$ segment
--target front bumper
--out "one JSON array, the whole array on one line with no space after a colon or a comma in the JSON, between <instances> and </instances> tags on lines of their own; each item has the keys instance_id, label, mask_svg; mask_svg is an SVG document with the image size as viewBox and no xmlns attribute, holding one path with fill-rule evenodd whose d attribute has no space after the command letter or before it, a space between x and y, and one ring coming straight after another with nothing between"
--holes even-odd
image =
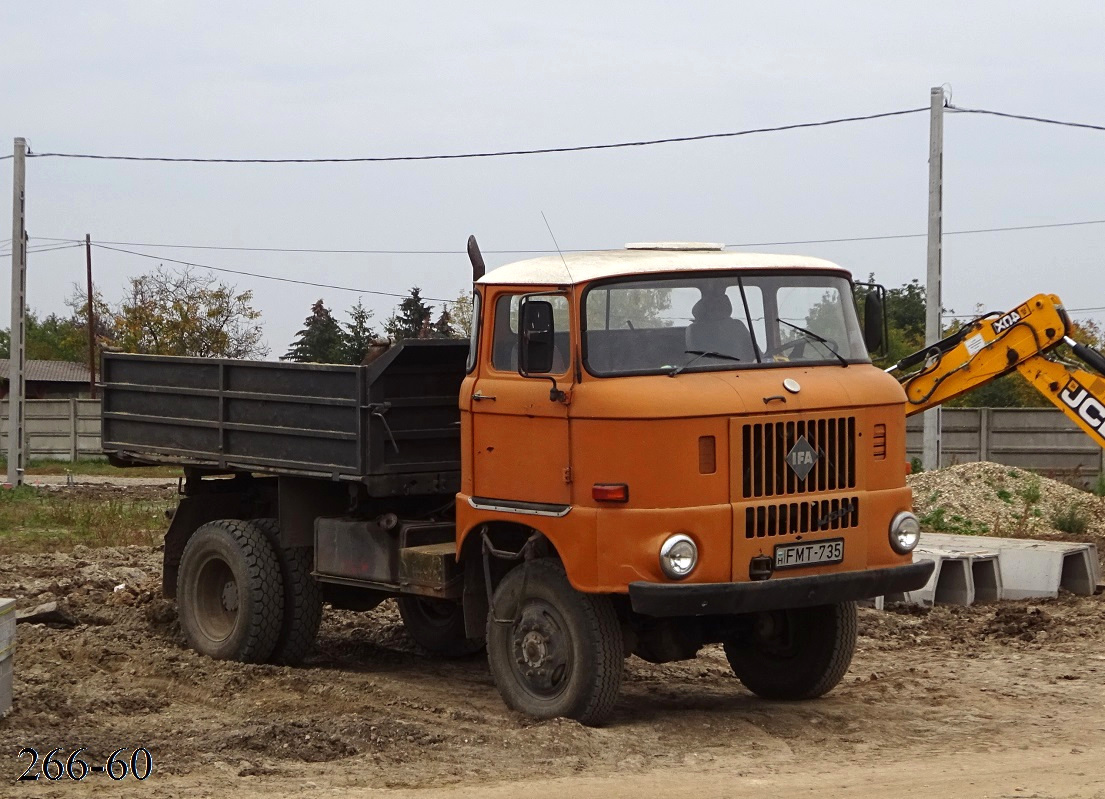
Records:
<instances>
[{"instance_id":1,"label":"front bumper","mask_svg":"<svg viewBox=\"0 0 1105 799\"><path fill-rule=\"evenodd\" d=\"M927 582L935 567L935 562L921 562L897 567L735 583L672 584L668 583L633 582L628 586L632 610L643 615L661 617L734 614L832 604L919 589Z\"/></svg>"}]
</instances>

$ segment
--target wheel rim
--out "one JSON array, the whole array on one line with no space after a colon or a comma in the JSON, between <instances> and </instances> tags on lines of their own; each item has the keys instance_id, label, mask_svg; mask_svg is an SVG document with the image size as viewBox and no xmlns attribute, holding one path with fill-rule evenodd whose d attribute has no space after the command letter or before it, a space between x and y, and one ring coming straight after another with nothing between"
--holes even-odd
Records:
<instances>
[{"instance_id":1,"label":"wheel rim","mask_svg":"<svg viewBox=\"0 0 1105 799\"><path fill-rule=\"evenodd\" d=\"M519 685L535 698L547 700L556 698L565 691L571 680L572 673L573 647L572 640L563 617L556 608L542 601L531 600L523 608L511 631L511 662L514 675Z\"/></svg>"},{"instance_id":2,"label":"wheel rim","mask_svg":"<svg viewBox=\"0 0 1105 799\"><path fill-rule=\"evenodd\" d=\"M219 642L226 640L234 630L238 619L240 603L238 587L234 574L228 563L220 557L210 557L201 566L197 573L195 592L196 623L202 633L212 641Z\"/></svg>"}]
</instances>

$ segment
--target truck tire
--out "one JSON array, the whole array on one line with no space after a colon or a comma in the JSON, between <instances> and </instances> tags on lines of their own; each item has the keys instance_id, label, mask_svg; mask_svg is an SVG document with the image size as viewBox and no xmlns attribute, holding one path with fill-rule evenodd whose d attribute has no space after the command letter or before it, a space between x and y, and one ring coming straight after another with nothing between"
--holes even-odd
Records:
<instances>
[{"instance_id":1,"label":"truck tire","mask_svg":"<svg viewBox=\"0 0 1105 799\"><path fill-rule=\"evenodd\" d=\"M847 671L855 651L857 636L857 615L854 601L840 604L761 613L756 616L751 634L724 642L724 651L734 673L749 690L763 698L779 700L804 700L822 696L838 684Z\"/></svg>"},{"instance_id":2,"label":"truck tire","mask_svg":"<svg viewBox=\"0 0 1105 799\"><path fill-rule=\"evenodd\" d=\"M278 558L283 584L283 619L281 631L268 662L281 665L299 665L313 649L321 621L323 610L323 598L321 586L311 573L313 568L313 550L309 547L281 547L279 540L279 527L277 519L257 519L252 522L269 540Z\"/></svg>"},{"instance_id":3,"label":"truck tire","mask_svg":"<svg viewBox=\"0 0 1105 799\"><path fill-rule=\"evenodd\" d=\"M463 609L459 602L413 596L399 596L397 600L398 608L407 632L418 645L429 652L446 657L455 658L473 654L483 648L484 640L466 638Z\"/></svg>"},{"instance_id":4,"label":"truck tire","mask_svg":"<svg viewBox=\"0 0 1105 799\"><path fill-rule=\"evenodd\" d=\"M608 597L581 593L571 586L561 563L549 558L529 561L507 573L495 591L488 619L487 644L489 665L496 686L508 707L538 719L568 717L590 726L601 725L612 712L621 681L624 658L624 638L613 604Z\"/></svg>"},{"instance_id":5,"label":"truck tire","mask_svg":"<svg viewBox=\"0 0 1105 799\"><path fill-rule=\"evenodd\" d=\"M283 614L283 584L275 551L266 536L252 523L236 520L217 520L202 525L193 533L184 549L178 574L177 603L182 630L191 647L197 652L218 659L257 663L265 662L272 652L280 633Z\"/></svg>"}]
</instances>

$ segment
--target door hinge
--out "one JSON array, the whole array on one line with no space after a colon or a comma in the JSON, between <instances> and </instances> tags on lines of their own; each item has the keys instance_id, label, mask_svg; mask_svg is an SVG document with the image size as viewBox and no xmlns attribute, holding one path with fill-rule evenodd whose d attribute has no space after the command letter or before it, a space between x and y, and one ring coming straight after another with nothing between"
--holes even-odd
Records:
<instances>
[{"instance_id":1,"label":"door hinge","mask_svg":"<svg viewBox=\"0 0 1105 799\"><path fill-rule=\"evenodd\" d=\"M573 476L571 467L565 467L563 470L563 478L565 483L568 484L572 483Z\"/></svg>"}]
</instances>

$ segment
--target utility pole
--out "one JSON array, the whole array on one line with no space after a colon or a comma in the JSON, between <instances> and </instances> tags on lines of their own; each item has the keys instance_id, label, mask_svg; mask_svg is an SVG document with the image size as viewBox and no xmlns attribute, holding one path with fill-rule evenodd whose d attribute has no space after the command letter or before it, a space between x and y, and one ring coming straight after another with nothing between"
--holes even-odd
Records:
<instances>
[{"instance_id":1,"label":"utility pole","mask_svg":"<svg viewBox=\"0 0 1105 799\"><path fill-rule=\"evenodd\" d=\"M96 387L95 326L95 316L92 271L92 261L90 235L86 233L85 243L86 247L88 315L89 366L90 374L90 398L95 399L97 394Z\"/></svg>"},{"instance_id":2,"label":"utility pole","mask_svg":"<svg viewBox=\"0 0 1105 799\"><path fill-rule=\"evenodd\" d=\"M14 487L22 484L24 474L25 398L25 317L26 261L25 200L25 158L27 147L25 138L15 138L13 162L13 198L11 306L9 361L7 483Z\"/></svg>"},{"instance_id":3,"label":"utility pole","mask_svg":"<svg viewBox=\"0 0 1105 799\"><path fill-rule=\"evenodd\" d=\"M926 319L925 342L927 348L940 341L942 298L941 282L942 262L942 180L944 91L942 86L930 89L930 131L928 229L926 296ZM923 452L922 463L925 470L939 469L941 462L941 408L938 406L923 413Z\"/></svg>"}]
</instances>

